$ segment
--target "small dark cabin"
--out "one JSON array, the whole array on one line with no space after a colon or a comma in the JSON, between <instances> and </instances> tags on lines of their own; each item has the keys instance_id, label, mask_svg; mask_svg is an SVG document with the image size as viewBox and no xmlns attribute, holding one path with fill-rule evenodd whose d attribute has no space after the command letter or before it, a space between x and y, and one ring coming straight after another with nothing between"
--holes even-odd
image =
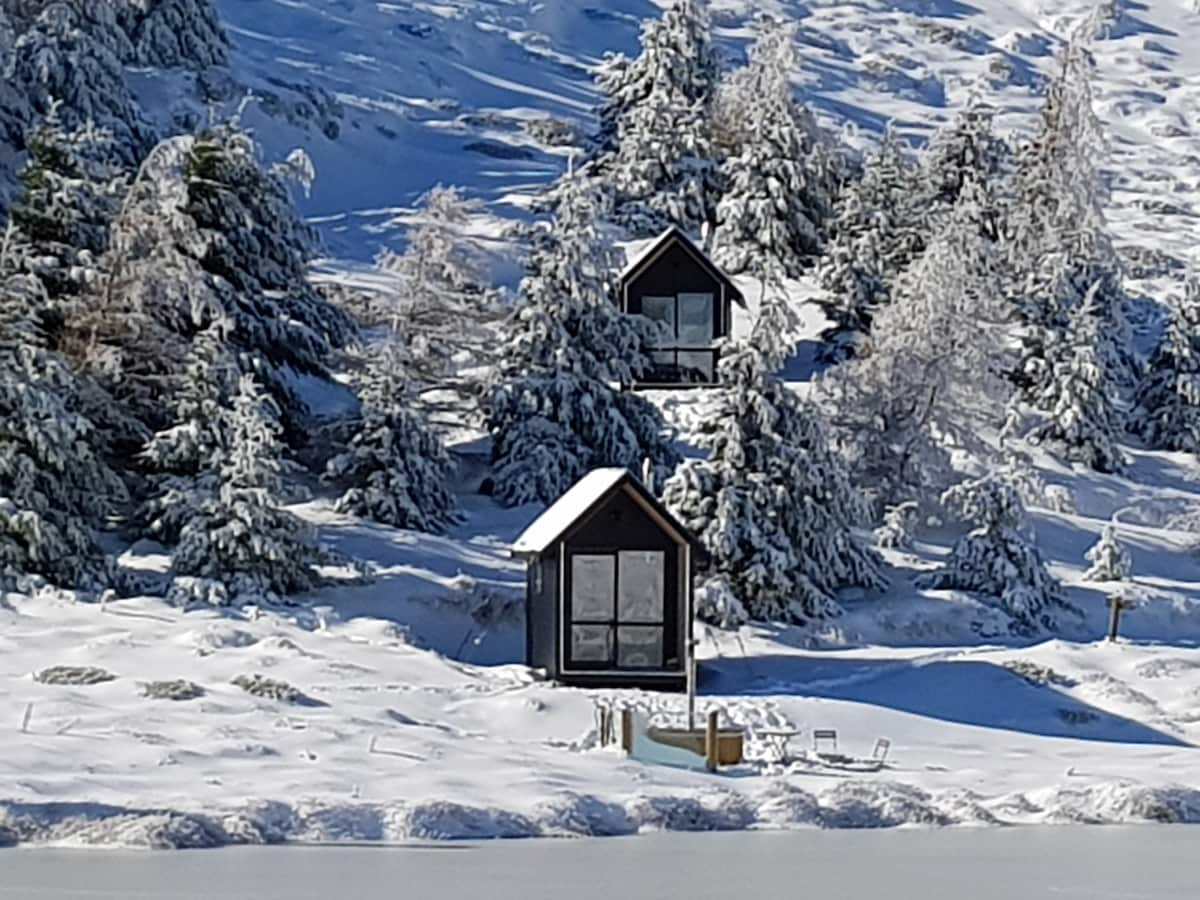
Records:
<instances>
[{"instance_id":1,"label":"small dark cabin","mask_svg":"<svg viewBox=\"0 0 1200 900\"><path fill-rule=\"evenodd\" d=\"M626 266L619 279L619 300L623 312L643 315L664 325L668 337L652 354L653 369L639 386L646 387L671 387L683 385L710 385L716 383L718 351L713 344L730 335L733 304L745 305L743 296L731 280L678 228L672 227L656 239Z\"/></svg>"},{"instance_id":2,"label":"small dark cabin","mask_svg":"<svg viewBox=\"0 0 1200 900\"><path fill-rule=\"evenodd\" d=\"M513 545L513 556L527 560L526 650L528 665L545 670L550 679L579 687L633 687L680 692L686 688L686 647L691 634L692 606L692 565L697 546L695 540L639 480L623 468L603 468L587 474L531 524Z\"/></svg>"}]
</instances>

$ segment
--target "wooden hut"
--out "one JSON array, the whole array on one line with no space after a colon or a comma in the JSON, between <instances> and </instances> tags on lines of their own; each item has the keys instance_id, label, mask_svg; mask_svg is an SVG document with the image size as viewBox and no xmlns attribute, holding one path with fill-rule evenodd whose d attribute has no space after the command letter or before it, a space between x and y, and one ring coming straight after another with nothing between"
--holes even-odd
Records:
<instances>
[{"instance_id":1,"label":"wooden hut","mask_svg":"<svg viewBox=\"0 0 1200 900\"><path fill-rule=\"evenodd\" d=\"M691 638L693 563L698 547L695 540L636 477L622 468L602 468L587 474L527 528L512 547L513 556L527 560L527 662L561 683L586 687L632 687L676 691L686 689L688 643Z\"/></svg>"},{"instance_id":2,"label":"wooden hut","mask_svg":"<svg viewBox=\"0 0 1200 900\"><path fill-rule=\"evenodd\" d=\"M623 312L643 315L662 324L666 336L651 354L653 367L639 387L676 387L686 385L711 385L717 382L717 342L731 333L734 304L744 305L744 298L734 283L677 227L668 229L631 260L619 279L619 301Z\"/></svg>"}]
</instances>

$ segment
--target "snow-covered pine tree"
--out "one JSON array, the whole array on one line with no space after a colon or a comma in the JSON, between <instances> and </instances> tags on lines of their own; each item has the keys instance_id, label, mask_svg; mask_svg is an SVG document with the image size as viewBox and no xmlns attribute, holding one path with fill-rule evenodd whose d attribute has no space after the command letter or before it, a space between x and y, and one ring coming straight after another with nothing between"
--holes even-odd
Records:
<instances>
[{"instance_id":1,"label":"snow-covered pine tree","mask_svg":"<svg viewBox=\"0 0 1200 900\"><path fill-rule=\"evenodd\" d=\"M1132 568L1130 556L1119 540L1116 521L1110 521L1103 528L1100 539L1084 556L1090 565L1082 578L1086 581L1123 581L1129 578Z\"/></svg>"},{"instance_id":2,"label":"snow-covered pine tree","mask_svg":"<svg viewBox=\"0 0 1200 900\"><path fill-rule=\"evenodd\" d=\"M229 450L211 461L217 473L215 494L202 502L195 514L184 523L171 559L173 574L200 578L224 584L231 598L295 594L316 587L322 581L315 567L329 558L313 541L311 529L290 511L280 508L283 462L278 407L251 375L241 375L229 419Z\"/></svg>"},{"instance_id":3,"label":"snow-covered pine tree","mask_svg":"<svg viewBox=\"0 0 1200 900\"><path fill-rule=\"evenodd\" d=\"M0 185L0 203L4 201L3 184L10 172L10 168L24 142L24 135L33 117L28 97L15 81L13 70L18 25L4 5L0 2L0 152Z\"/></svg>"},{"instance_id":4,"label":"snow-covered pine tree","mask_svg":"<svg viewBox=\"0 0 1200 900\"><path fill-rule=\"evenodd\" d=\"M82 292L99 280L98 260L108 247L110 228L128 188L129 177L116 161L120 155L110 135L90 122L70 131L64 128L58 114L58 104L53 104L46 118L26 136L28 159L20 174L22 190L10 209L10 220L30 247L32 270L42 280L52 300Z\"/></svg>"},{"instance_id":5,"label":"snow-covered pine tree","mask_svg":"<svg viewBox=\"0 0 1200 900\"><path fill-rule=\"evenodd\" d=\"M181 372L192 337L217 319L227 319L231 327L229 343L241 371L255 373L280 406L288 439L299 440L309 412L289 373L326 377L331 350L354 333L349 316L326 301L309 281L307 269L316 237L294 209L283 174L261 166L251 136L233 125L223 125L194 136L180 136L160 143L143 163L113 229L107 276L87 329L96 336L93 365L117 395L127 400L154 431L169 423L169 396L163 396L162 380Z\"/></svg>"},{"instance_id":6,"label":"snow-covered pine tree","mask_svg":"<svg viewBox=\"0 0 1200 900\"><path fill-rule=\"evenodd\" d=\"M961 110L953 122L937 131L926 146L920 157L921 203L931 217L946 213L957 204L966 184L970 182L978 189L986 191L989 206L981 211L985 237L997 241L1005 229L1004 212L1000 207L1000 195L1011 164L1011 151L1006 142L996 135L994 129L994 110L976 96Z\"/></svg>"},{"instance_id":7,"label":"snow-covered pine tree","mask_svg":"<svg viewBox=\"0 0 1200 900\"><path fill-rule=\"evenodd\" d=\"M943 507L954 510L974 528L955 542L947 560L941 568L920 578L918 582L924 588L965 591L992 598L1012 617L1014 631L1028 632L1053 625L1055 610L1065 603L1061 586L1047 570L1032 538L1026 534L1026 517L1024 504L1016 487L999 472L966 481L949 489L942 498Z\"/></svg>"},{"instance_id":8,"label":"snow-covered pine tree","mask_svg":"<svg viewBox=\"0 0 1200 900\"><path fill-rule=\"evenodd\" d=\"M1121 268L1104 216L1105 184L1098 167L1108 153L1103 130L1094 109L1091 86L1092 64L1085 42L1076 37L1060 55L1060 72L1048 87L1037 134L1019 150L1014 181L1015 194L1006 237L1006 286L1023 320L1021 358L1013 378L1027 400L1034 401L1044 390L1052 369L1047 360L1048 344L1055 343L1069 326L1075 311L1088 298L1105 324L1101 334L1113 346L1107 352L1116 367L1112 373L1121 389L1135 384L1140 366L1132 347L1131 329L1126 316Z\"/></svg>"},{"instance_id":9,"label":"snow-covered pine tree","mask_svg":"<svg viewBox=\"0 0 1200 900\"><path fill-rule=\"evenodd\" d=\"M499 318L500 310L496 294L487 288L487 278L475 247L466 235L471 216L481 209L480 201L465 199L457 189L437 186L420 199L417 223L410 229L404 254L384 253L377 262L381 269L398 280L396 289L377 297L371 308L370 324L387 325L399 342L392 350L406 349L403 355L392 352L392 362L403 364L411 379L431 385L451 375L465 356L474 366L485 365L494 355L494 331L490 326Z\"/></svg>"},{"instance_id":10,"label":"snow-covered pine tree","mask_svg":"<svg viewBox=\"0 0 1200 900\"><path fill-rule=\"evenodd\" d=\"M999 421L1009 392L1003 373L1009 368L1003 338L1008 309L993 280L990 245L976 227L976 210L968 194L919 260L899 279L892 301L879 310L872 333L856 358L827 372L818 382L818 397L828 411L838 446L849 460L853 482L872 498L877 516L887 507L913 500L930 509L955 479L947 448L953 445L987 455L979 433Z\"/></svg>"},{"instance_id":11,"label":"snow-covered pine tree","mask_svg":"<svg viewBox=\"0 0 1200 900\"><path fill-rule=\"evenodd\" d=\"M232 326L227 320L218 320L196 335L190 348L184 373L174 394L174 408L171 424L152 436L140 455L140 461L150 472L154 485L150 497L137 512L135 519L148 536L167 544L178 542L182 527L214 499L218 484L216 465L229 451L232 428L229 413L238 379L237 366L228 349L228 333Z\"/></svg>"},{"instance_id":12,"label":"snow-covered pine tree","mask_svg":"<svg viewBox=\"0 0 1200 900\"><path fill-rule=\"evenodd\" d=\"M722 163L720 179L724 189L717 210L718 226L714 235L715 259L729 272L740 273L751 267L760 254L770 254L789 276L796 277L821 250L826 222L832 215L839 174L833 153L819 134L810 114L795 101L790 78L797 65L796 26L764 18L747 67L726 79L721 93L737 95L722 101L741 112L739 148Z\"/></svg>"},{"instance_id":13,"label":"snow-covered pine tree","mask_svg":"<svg viewBox=\"0 0 1200 900\"><path fill-rule=\"evenodd\" d=\"M838 200L830 229L834 235L816 272L825 296L821 304L832 324L822 336L826 343L822 354L830 361L840 361L855 354L855 344L870 332L876 312L888 303L897 280L924 248L926 241L924 212L916 205L918 174L904 153L893 128L889 126L877 151L867 159L861 179L848 185Z\"/></svg>"},{"instance_id":14,"label":"snow-covered pine tree","mask_svg":"<svg viewBox=\"0 0 1200 900\"><path fill-rule=\"evenodd\" d=\"M1187 282L1183 296L1172 300L1166 332L1151 358L1146 374L1137 392L1135 413L1130 419L1130 430L1138 435L1151 447L1155 449L1200 453L1200 278L1193 276Z\"/></svg>"},{"instance_id":15,"label":"snow-covered pine tree","mask_svg":"<svg viewBox=\"0 0 1200 900\"><path fill-rule=\"evenodd\" d=\"M668 90L689 106L695 104L706 107L712 102L720 74L720 63L712 38L710 20L705 0L676 0L659 19L648 20L642 25L641 53L633 60L623 55L608 55L597 75L597 84L604 98L600 111L600 129L597 139L601 151L615 151L620 143L623 121L631 111L646 101L656 88Z\"/></svg>"},{"instance_id":16,"label":"snow-covered pine tree","mask_svg":"<svg viewBox=\"0 0 1200 900\"><path fill-rule=\"evenodd\" d=\"M345 451L328 462L327 478L349 485L337 502L337 509L396 527L441 534L460 519L451 486L455 467L440 438L416 408L416 402L405 379L407 353L396 345L397 337L393 334L383 341L360 348L357 352L357 388L363 412L356 432Z\"/></svg>"},{"instance_id":17,"label":"snow-covered pine tree","mask_svg":"<svg viewBox=\"0 0 1200 900\"><path fill-rule=\"evenodd\" d=\"M70 130L92 122L112 135L122 163L133 164L143 156L153 139L152 130L143 117L124 76L123 61L132 58L133 49L117 18L114 3L91 0L53 0L41 6L15 42L9 76L36 112L45 116L57 102L62 125Z\"/></svg>"},{"instance_id":18,"label":"snow-covered pine tree","mask_svg":"<svg viewBox=\"0 0 1200 900\"><path fill-rule=\"evenodd\" d=\"M127 62L134 65L164 68L184 68L200 70L211 67L228 65L229 41L220 23L219 15L213 0L125 0L119 6L119 18L129 38L132 52Z\"/></svg>"},{"instance_id":19,"label":"snow-covered pine tree","mask_svg":"<svg viewBox=\"0 0 1200 900\"><path fill-rule=\"evenodd\" d=\"M726 347L719 365L722 387L692 438L709 455L683 462L663 490L664 501L699 538L707 553L700 615L724 625L737 620L742 611L751 618L800 622L824 618L837 613L836 593L847 586L878 587L883 583L879 560L852 529L864 519L860 496L851 485L843 460L830 447L817 413L783 382L777 373L794 341L795 321L777 274L763 273L763 297L758 320L748 341Z\"/></svg>"},{"instance_id":20,"label":"snow-covered pine tree","mask_svg":"<svg viewBox=\"0 0 1200 900\"><path fill-rule=\"evenodd\" d=\"M506 321L500 362L484 393L485 420L493 438L496 498L508 505L552 501L590 469L600 466L623 466L638 473L645 458L654 462L657 484L671 473L678 460L670 431L656 407L638 393L625 390L649 365L645 350L652 335L648 323L621 314L611 294L620 262L600 229L606 210L603 193L595 182L576 172L562 181L554 220L536 235L519 295Z\"/></svg>"},{"instance_id":21,"label":"snow-covered pine tree","mask_svg":"<svg viewBox=\"0 0 1200 900\"><path fill-rule=\"evenodd\" d=\"M1101 287L1096 284L1073 314L1067 331L1056 337L1046 347L1047 368L1040 391L1032 398L1037 408L1044 411L1042 419L1028 435L1032 442L1053 446L1071 460L1101 472L1121 472L1128 463L1117 441L1124 430L1125 414L1119 395L1119 383L1114 375L1120 363L1113 357L1113 344L1104 333L1105 321L1096 299Z\"/></svg>"},{"instance_id":22,"label":"snow-covered pine tree","mask_svg":"<svg viewBox=\"0 0 1200 900\"><path fill-rule=\"evenodd\" d=\"M719 73L719 62L711 39L711 25L704 0L676 0L661 18L644 23L641 54L633 60L620 56L609 59L596 78L605 100L602 110L595 172L615 198L614 217L639 235L652 235L671 223L691 229L711 219L717 191L717 169L711 131L711 108Z\"/></svg>"},{"instance_id":23,"label":"snow-covered pine tree","mask_svg":"<svg viewBox=\"0 0 1200 900\"><path fill-rule=\"evenodd\" d=\"M59 356L47 347L41 328L49 302L41 282L27 273L28 265L14 258L18 251L11 228L0 240L0 575L36 574L62 586L95 588L106 583L109 570L97 542L96 529L124 497L124 485L103 460L92 423L78 412L80 383Z\"/></svg>"}]
</instances>

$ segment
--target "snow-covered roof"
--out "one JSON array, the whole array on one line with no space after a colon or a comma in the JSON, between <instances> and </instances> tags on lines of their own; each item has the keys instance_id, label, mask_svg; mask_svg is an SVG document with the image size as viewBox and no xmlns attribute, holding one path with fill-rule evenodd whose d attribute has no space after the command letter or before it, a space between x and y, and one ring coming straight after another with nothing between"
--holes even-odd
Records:
<instances>
[{"instance_id":1,"label":"snow-covered roof","mask_svg":"<svg viewBox=\"0 0 1200 900\"><path fill-rule=\"evenodd\" d=\"M644 485L625 468L607 467L593 470L583 477L527 527L514 543L511 551L513 556L535 556L544 552L612 491L622 484L660 525L677 540L698 546L695 537L688 532Z\"/></svg>"},{"instance_id":2,"label":"snow-covered roof","mask_svg":"<svg viewBox=\"0 0 1200 900\"><path fill-rule=\"evenodd\" d=\"M517 539L512 548L513 555L537 554L542 552L559 538L574 522L627 476L628 470L616 467L594 469L582 478L539 516Z\"/></svg>"},{"instance_id":3,"label":"snow-covered roof","mask_svg":"<svg viewBox=\"0 0 1200 900\"><path fill-rule=\"evenodd\" d=\"M742 292L731 278L718 267L679 227L672 225L652 240L640 243L636 251L620 274L619 280L623 283L636 274L650 259L658 254L665 244L673 240L678 242L719 280L727 285L733 299L740 303L744 303Z\"/></svg>"}]
</instances>

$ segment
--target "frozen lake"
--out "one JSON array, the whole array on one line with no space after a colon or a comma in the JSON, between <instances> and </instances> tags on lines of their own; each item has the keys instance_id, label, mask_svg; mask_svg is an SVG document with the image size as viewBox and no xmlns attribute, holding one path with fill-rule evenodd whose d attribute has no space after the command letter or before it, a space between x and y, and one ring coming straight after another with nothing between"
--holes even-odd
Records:
<instances>
[{"instance_id":1,"label":"frozen lake","mask_svg":"<svg viewBox=\"0 0 1200 900\"><path fill-rule=\"evenodd\" d=\"M1200 831L1189 826L1089 827L995 829L693 834L672 834L596 840L520 841L383 848L350 846L250 848L169 853L22 849L0 851L0 897L4 900L142 900L147 897L168 900L353 900L481 897L490 900L645 900L681 897L693 900L806 896L819 900L966 898L973 900L1196 900L1200 887L1195 854Z\"/></svg>"}]
</instances>

